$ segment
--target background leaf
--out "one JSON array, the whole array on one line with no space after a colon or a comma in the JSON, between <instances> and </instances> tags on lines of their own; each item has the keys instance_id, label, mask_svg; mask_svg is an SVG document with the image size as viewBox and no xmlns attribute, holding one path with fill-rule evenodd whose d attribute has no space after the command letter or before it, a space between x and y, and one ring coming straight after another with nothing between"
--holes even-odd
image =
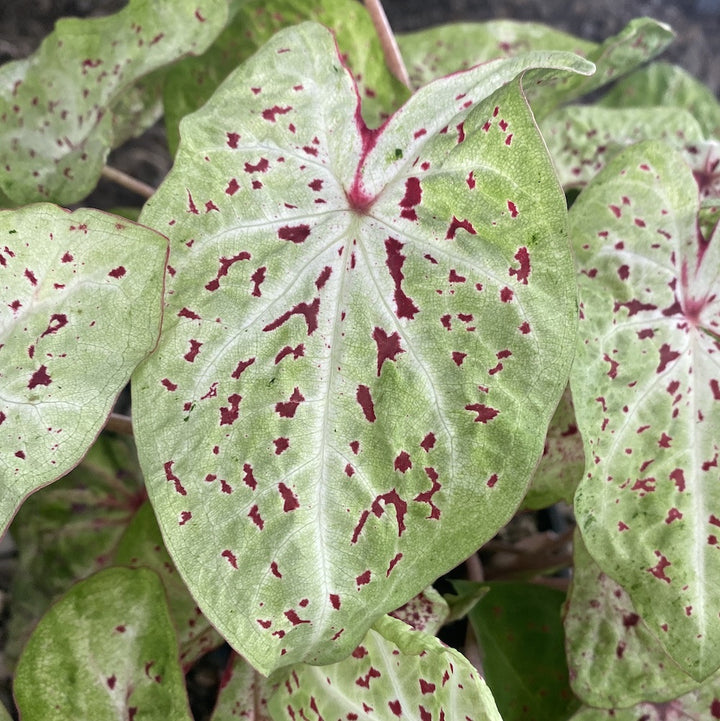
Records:
<instances>
[{"instance_id":1,"label":"background leaf","mask_svg":"<svg viewBox=\"0 0 720 721\"><path fill-rule=\"evenodd\" d=\"M5 528L26 495L64 475L79 462L97 436L134 368L155 346L160 329L164 266L168 241L157 232L98 211L80 209L71 214L48 203L0 213L0 528Z\"/></svg>"},{"instance_id":2,"label":"background leaf","mask_svg":"<svg viewBox=\"0 0 720 721\"><path fill-rule=\"evenodd\" d=\"M238 718L248 721L272 721L268 708L268 700L278 684L261 675L239 655L233 653L221 683L217 701L210 721L233 721Z\"/></svg>"},{"instance_id":3,"label":"background leaf","mask_svg":"<svg viewBox=\"0 0 720 721\"><path fill-rule=\"evenodd\" d=\"M507 582L477 584L490 589L468 615L480 645L485 676L504 721L561 721L570 717L579 704L570 690L564 647L564 636L560 615L565 596L564 592L534 584ZM469 582L455 583L459 591L470 586Z\"/></svg>"},{"instance_id":4,"label":"background leaf","mask_svg":"<svg viewBox=\"0 0 720 721\"><path fill-rule=\"evenodd\" d=\"M127 7L114 15L91 19L68 18L58 22L55 30L29 58L5 64L0 72L0 188L17 203L49 200L62 204L73 203L85 197L95 187L109 150L140 130L157 117L150 94L136 83L143 77L187 54L203 52L227 23L228 0L131 0ZM141 115L130 114L138 105L144 110Z\"/></svg>"},{"instance_id":5,"label":"background leaf","mask_svg":"<svg viewBox=\"0 0 720 721\"><path fill-rule=\"evenodd\" d=\"M674 660L697 681L705 679L720 666L720 588L715 581L720 573L720 495L717 487L718 427L720 420L717 361L720 296L717 272L720 251L717 231L705 238L698 227L698 187L684 159L664 143L650 142L633 146L614 158L577 199L569 214L578 267L581 316L578 348L571 379L577 419L586 446L586 471L576 496L576 515L589 552L602 569L628 591L638 613Z\"/></svg>"},{"instance_id":6,"label":"background leaf","mask_svg":"<svg viewBox=\"0 0 720 721\"><path fill-rule=\"evenodd\" d=\"M502 721L490 692L477 671L460 653L443 645L434 637L413 630L399 620L385 617L371 630L349 658L330 666L316 667L303 664L293 668L271 699L269 708L275 721L290 719L351 718L376 719L380 721L394 721L399 718L416 718L422 721L466 718L475 721Z\"/></svg>"},{"instance_id":7,"label":"background leaf","mask_svg":"<svg viewBox=\"0 0 720 721\"><path fill-rule=\"evenodd\" d=\"M162 584L154 573L146 569L110 568L77 584L45 615L33 633L19 662L14 684L14 696L24 721L75 721L79 719L147 719L151 721L191 721L181 670L177 660L177 643L166 605Z\"/></svg>"},{"instance_id":8,"label":"background leaf","mask_svg":"<svg viewBox=\"0 0 720 721\"><path fill-rule=\"evenodd\" d=\"M574 56L546 54L500 61L420 90L377 134L361 124L353 78L341 67L332 35L318 25L305 24L279 34L224 82L210 102L183 121L181 146L172 173L144 209L142 222L167 230L172 239L167 317L159 349L133 378L136 435L150 496L171 555L208 619L261 673L302 659L327 664L350 653L374 619L404 603L475 550L502 525L518 506L540 453L548 421L565 384L574 338L574 272L565 239L565 202L517 79L522 70L540 65L588 71L590 66ZM512 434L515 453L506 454L502 440ZM428 543L439 551L427 558Z\"/></svg>"},{"instance_id":9,"label":"background leaf","mask_svg":"<svg viewBox=\"0 0 720 721\"><path fill-rule=\"evenodd\" d=\"M424 591L414 597L404 605L392 611L389 615L402 621L414 629L432 635L436 635L449 616L449 607L447 602L432 586L428 586Z\"/></svg>"}]
</instances>

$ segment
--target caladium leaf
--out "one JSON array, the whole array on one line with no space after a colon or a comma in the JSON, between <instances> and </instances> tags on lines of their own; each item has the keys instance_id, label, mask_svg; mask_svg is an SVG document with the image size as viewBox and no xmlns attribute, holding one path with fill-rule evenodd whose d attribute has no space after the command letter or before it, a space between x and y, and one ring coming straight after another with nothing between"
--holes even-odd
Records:
<instances>
[{"instance_id":1,"label":"caladium leaf","mask_svg":"<svg viewBox=\"0 0 720 721\"><path fill-rule=\"evenodd\" d=\"M526 583L506 582L475 584L489 590L468 615L482 650L484 674L504 721L517 721L528 719L535 721L558 721L569 718L580 704L570 691L564 645L564 637L560 612L566 594L555 589ZM470 585L466 582L457 587L461 589Z\"/></svg>"},{"instance_id":2,"label":"caladium leaf","mask_svg":"<svg viewBox=\"0 0 720 721\"><path fill-rule=\"evenodd\" d=\"M18 550L18 571L14 574L10 597L10 616L7 628L8 637L4 649L5 662L14 665L32 629L53 601L78 581L108 565L117 541L138 507L146 497L132 442L127 438L103 434L90 449L80 465L64 478L32 495L21 506L10 530Z\"/></svg>"},{"instance_id":3,"label":"caladium leaf","mask_svg":"<svg viewBox=\"0 0 720 721\"><path fill-rule=\"evenodd\" d=\"M574 341L574 279L564 235L564 200L517 78L526 67L590 68L576 56L548 54L498 61L425 87L375 134L362 124L354 81L340 63L332 34L311 22L281 33L229 78L205 107L182 122L182 140L173 171L142 213L142 222L167 230L172 239L167 317L161 344L133 378L136 436L150 496L171 554L204 613L238 651L263 673L300 660L326 664L350 654L374 619L404 603L490 538L518 506L542 448L545 429L563 388ZM506 454L503 440L512 435L515 452Z\"/></svg>"},{"instance_id":4,"label":"caladium leaf","mask_svg":"<svg viewBox=\"0 0 720 721\"><path fill-rule=\"evenodd\" d=\"M171 152L175 153L179 139L178 125L184 116L198 109L212 94L226 76L270 39L272 35L281 29L310 19L333 29L344 62L355 77L362 102L362 117L369 127L377 127L408 98L409 92L389 71L383 61L383 54L375 28L365 8L355 0L251 0L242 4L232 21L207 52L198 58L188 58L179 63L169 71L163 94L168 140Z\"/></svg>"},{"instance_id":5,"label":"caladium leaf","mask_svg":"<svg viewBox=\"0 0 720 721\"><path fill-rule=\"evenodd\" d=\"M531 484L522 506L528 509L539 509L548 507L560 501L571 503L577 486L583 472L585 463L583 443L577 426L570 392L568 387L562 397L549 426L542 457L532 478Z\"/></svg>"},{"instance_id":6,"label":"caladium leaf","mask_svg":"<svg viewBox=\"0 0 720 721\"><path fill-rule=\"evenodd\" d=\"M571 379L576 415L586 448L586 470L576 496L576 515L589 551L602 570L628 590L637 611L672 658L695 680L704 680L720 666L720 588L716 582L720 572L720 491L717 486L718 430L720 423L720 377L714 357L719 349L720 308L717 269L720 258L720 238L717 231L706 237L698 228L698 187L683 157L661 142L639 143L616 156L577 199L569 213L579 272L581 318L578 350Z\"/></svg>"},{"instance_id":7,"label":"caladium leaf","mask_svg":"<svg viewBox=\"0 0 720 721\"><path fill-rule=\"evenodd\" d=\"M277 687L277 683L270 680L260 674L240 656L233 653L220 685L217 701L210 721L234 721L239 718L245 721L273 721L268 710L268 700Z\"/></svg>"},{"instance_id":8,"label":"caladium leaf","mask_svg":"<svg viewBox=\"0 0 720 721\"><path fill-rule=\"evenodd\" d=\"M114 15L90 19L64 18L31 57L3 65L0 72L0 188L18 204L47 199L65 205L82 199L94 188L110 149L140 129L129 121L126 94L145 105L149 95L133 85L141 78L185 55L203 52L227 23L228 0L132 0L124 9ZM155 115L151 109L133 117L134 124L141 118L151 122Z\"/></svg>"},{"instance_id":9,"label":"caladium leaf","mask_svg":"<svg viewBox=\"0 0 720 721\"><path fill-rule=\"evenodd\" d=\"M542 117L558 106L585 95L633 70L664 50L675 37L669 27L649 18L641 18L632 21L618 34L597 45L542 26L504 21L497 22L442 26L399 38L399 45L417 87L433 79L499 56L516 55L535 50L559 49L573 51L593 62L597 69L591 76L567 76L536 85L527 83L527 93L536 114Z\"/></svg>"},{"instance_id":10,"label":"caladium leaf","mask_svg":"<svg viewBox=\"0 0 720 721\"><path fill-rule=\"evenodd\" d=\"M544 119L540 125L556 167L561 182L565 188L585 186L605 165L610 158L629 145L649 139L661 140L680 150L689 145L702 143L704 136L701 127L690 113L679 108L627 109L604 108L595 106L572 106L555 111Z\"/></svg>"},{"instance_id":11,"label":"caladium leaf","mask_svg":"<svg viewBox=\"0 0 720 721\"><path fill-rule=\"evenodd\" d=\"M710 224L716 222L712 212L720 202L720 141L711 140L690 145L685 148L685 157L691 168L698 187L701 200L701 210L706 209L710 211Z\"/></svg>"},{"instance_id":12,"label":"caladium leaf","mask_svg":"<svg viewBox=\"0 0 720 721\"><path fill-rule=\"evenodd\" d=\"M163 582L166 591L170 613L177 631L181 662L183 669L187 670L199 657L224 643L222 638L203 616L178 573L165 548L151 505L146 502L137 512L127 527L115 550L114 561L115 565L126 565L132 567L147 567L156 572Z\"/></svg>"},{"instance_id":13,"label":"caladium leaf","mask_svg":"<svg viewBox=\"0 0 720 721\"><path fill-rule=\"evenodd\" d=\"M670 106L687 110L693 114L703 129L707 137L720 137L720 103L711 90L679 66L663 62L654 62L645 67L635 71L615 84L598 102L599 105L609 107L647 107Z\"/></svg>"},{"instance_id":14,"label":"caladium leaf","mask_svg":"<svg viewBox=\"0 0 720 721\"><path fill-rule=\"evenodd\" d=\"M109 568L75 585L41 620L31 637L18 664L14 685L15 700L24 721L75 721L79 719L147 719L151 721L191 721L182 673L177 658L177 643L165 600L162 583L152 571L144 569Z\"/></svg>"},{"instance_id":15,"label":"caladium leaf","mask_svg":"<svg viewBox=\"0 0 720 721\"><path fill-rule=\"evenodd\" d=\"M416 630L435 635L446 621L449 615L449 605L442 595L429 585L424 591L414 597L404 605L393 611L389 615L402 621Z\"/></svg>"},{"instance_id":16,"label":"caladium leaf","mask_svg":"<svg viewBox=\"0 0 720 721\"><path fill-rule=\"evenodd\" d=\"M102 212L80 209L71 214L49 203L0 212L0 528L5 528L26 495L64 475L82 459L107 419L113 403L139 362L151 351L158 339L161 319L164 266L167 255L167 240L157 232Z\"/></svg>"},{"instance_id":17,"label":"caladium leaf","mask_svg":"<svg viewBox=\"0 0 720 721\"><path fill-rule=\"evenodd\" d=\"M444 645L434 637L414 630L397 619L383 617L347 659L329 666L317 667L302 664L293 668L271 699L269 705L274 721L291 721L297 718L319 720L323 718L362 719L386 721L408 718L430 721L442 719L468 719L472 721L502 721L492 696L477 670L457 651Z\"/></svg>"},{"instance_id":18,"label":"caladium leaf","mask_svg":"<svg viewBox=\"0 0 720 721\"><path fill-rule=\"evenodd\" d=\"M576 532L574 546L573 581L565 612L564 625L567 641L568 663L573 691L588 705L605 708L628 707L644 701L663 702L671 700L698 687L698 683L681 670L670 658L636 611L627 592L600 569L587 552L580 534Z\"/></svg>"}]
</instances>

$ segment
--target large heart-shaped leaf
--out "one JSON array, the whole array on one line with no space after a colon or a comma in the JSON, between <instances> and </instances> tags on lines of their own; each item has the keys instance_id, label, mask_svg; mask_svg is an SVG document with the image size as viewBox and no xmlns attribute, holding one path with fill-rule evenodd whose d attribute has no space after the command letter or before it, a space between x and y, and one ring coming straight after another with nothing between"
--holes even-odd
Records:
<instances>
[{"instance_id":1,"label":"large heart-shaped leaf","mask_svg":"<svg viewBox=\"0 0 720 721\"><path fill-rule=\"evenodd\" d=\"M135 83L141 78L189 53L196 54L205 50L227 23L228 0L133 0L116 15L90 19L67 18L58 22L55 30L30 58L5 64L0 71L0 188L18 204L47 199L62 204L73 203L85 197L96 184L110 148L143 128L137 124L141 118L150 123L155 118L150 95ZM127 111L138 104L143 108L142 114L130 117Z\"/></svg>"},{"instance_id":2,"label":"large heart-shaped leaf","mask_svg":"<svg viewBox=\"0 0 720 721\"><path fill-rule=\"evenodd\" d=\"M162 583L152 571L144 569L109 568L76 585L44 616L30 638L18 665L14 685L14 696L24 721L76 721L80 719L147 719L151 721L191 721L181 670L177 658L177 642L166 604Z\"/></svg>"},{"instance_id":3,"label":"large heart-shaped leaf","mask_svg":"<svg viewBox=\"0 0 720 721\"><path fill-rule=\"evenodd\" d=\"M422 721L439 721L445 719L466 719L470 721L502 721L490 691L476 669L457 651L444 645L434 637L414 630L399 620L384 616L367 634L363 641L346 660L322 668L302 664L294 668L270 700L269 707L275 721L332 718L390 721L407 718Z\"/></svg>"},{"instance_id":4,"label":"large heart-shaped leaf","mask_svg":"<svg viewBox=\"0 0 720 721\"><path fill-rule=\"evenodd\" d=\"M161 323L164 264L167 256L167 239L152 230L104 213L85 209L69 213L60 208L45 204L0 213L0 460L0 530L6 527L25 495L63 476L81 460L107 419L113 403L139 362L151 351L157 341Z\"/></svg>"},{"instance_id":5,"label":"large heart-shaped leaf","mask_svg":"<svg viewBox=\"0 0 720 721\"><path fill-rule=\"evenodd\" d=\"M26 499L14 520L10 530L18 550L18 569L13 578L10 596L10 615L4 652L5 663L15 663L32 629L53 601L78 581L108 565L111 561L113 549L136 510L146 497L132 442L126 437L116 437L103 433L90 449L80 465L62 479Z\"/></svg>"},{"instance_id":6,"label":"large heart-shaped leaf","mask_svg":"<svg viewBox=\"0 0 720 721\"><path fill-rule=\"evenodd\" d=\"M302 659L326 664L350 654L374 619L407 601L492 536L518 506L540 453L548 421L563 389L574 342L575 296L572 265L565 239L564 200L517 78L526 67L546 66L589 71L590 65L570 54L548 54L498 61L425 87L377 133L362 124L354 82L339 60L332 34L311 22L281 33L223 84L211 101L181 124L182 141L173 171L143 212L142 220L172 236L167 319L159 349L133 378L136 435L149 492L171 555L206 615L240 653L262 672ZM506 438L513 438L513 454L506 453Z\"/></svg>"},{"instance_id":7,"label":"large heart-shaped leaf","mask_svg":"<svg viewBox=\"0 0 720 721\"><path fill-rule=\"evenodd\" d=\"M637 613L627 592L603 572L592 559L584 545L580 534L576 532L574 541L573 582L565 612L564 625L567 639L568 661L573 691L588 705L606 708L625 707L644 701L665 702L696 688L698 684L676 666Z\"/></svg>"},{"instance_id":8,"label":"large heart-shaped leaf","mask_svg":"<svg viewBox=\"0 0 720 721\"><path fill-rule=\"evenodd\" d=\"M576 496L576 512L588 550L601 568L627 590L639 614L673 659L696 680L704 680L720 666L720 585L720 491L717 468L720 449L720 375L716 359L720 346L720 291L717 270L720 259L720 238L717 230L705 237L698 223L698 187L683 157L661 142L635 145L614 158L577 199L570 212L572 237L578 261L581 311L580 336L571 382L578 423L585 442L586 470Z\"/></svg>"}]
</instances>

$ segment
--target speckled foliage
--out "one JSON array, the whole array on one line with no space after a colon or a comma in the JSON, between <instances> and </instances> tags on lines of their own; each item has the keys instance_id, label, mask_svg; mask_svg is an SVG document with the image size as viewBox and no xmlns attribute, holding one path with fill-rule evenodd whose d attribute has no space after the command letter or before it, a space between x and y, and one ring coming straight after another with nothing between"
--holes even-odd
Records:
<instances>
[{"instance_id":1,"label":"speckled foliage","mask_svg":"<svg viewBox=\"0 0 720 721\"><path fill-rule=\"evenodd\" d=\"M98 211L82 209L71 214L49 203L0 212L0 529L5 529L23 499L31 492L60 478L79 463L106 421L115 400L139 362L148 355L157 342L161 323L164 263L167 257L167 240L155 231Z\"/></svg>"},{"instance_id":2,"label":"speckled foliage","mask_svg":"<svg viewBox=\"0 0 720 721\"><path fill-rule=\"evenodd\" d=\"M490 538L518 506L542 450L545 430L565 384L576 326L573 270L565 236L564 200L519 84L526 68L549 67L548 77L592 68L576 55L544 53L497 61L434 83L419 91L379 132L369 131L361 119L355 87L327 30L310 23L282 32L227 80L204 108L183 121L175 169L144 210L141 220L171 237L166 320L158 350L132 379L136 435L148 489L170 552L206 616L262 672L301 660L327 664L349 655L374 620L408 600Z\"/></svg>"},{"instance_id":3,"label":"speckled foliage","mask_svg":"<svg viewBox=\"0 0 720 721\"><path fill-rule=\"evenodd\" d=\"M663 143L650 142L637 145L616 156L582 193L571 210L571 232L579 268L580 336L571 381L578 424L585 440L586 472L576 495L576 514L589 552L604 572L626 588L638 613L668 653L685 672L700 682L720 667L720 540L720 492L718 470L720 409L718 264L720 249L717 227L707 232L698 220L699 188L683 157Z\"/></svg>"}]
</instances>

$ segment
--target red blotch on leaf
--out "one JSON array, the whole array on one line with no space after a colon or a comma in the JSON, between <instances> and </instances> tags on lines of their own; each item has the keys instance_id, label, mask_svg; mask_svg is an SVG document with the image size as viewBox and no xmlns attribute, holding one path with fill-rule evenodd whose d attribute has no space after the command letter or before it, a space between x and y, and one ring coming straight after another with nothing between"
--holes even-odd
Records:
<instances>
[{"instance_id":1,"label":"red blotch on leaf","mask_svg":"<svg viewBox=\"0 0 720 721\"><path fill-rule=\"evenodd\" d=\"M288 418L293 418L300 403L304 401L304 397L296 386L288 402L278 402L275 406L275 410L281 417Z\"/></svg>"},{"instance_id":2,"label":"red blotch on leaf","mask_svg":"<svg viewBox=\"0 0 720 721\"><path fill-rule=\"evenodd\" d=\"M658 550L654 550L655 556L659 558L659 560L656 566L649 568L646 570L657 578L669 584L671 583L671 579L665 574L665 569L672 565L664 555Z\"/></svg>"},{"instance_id":3,"label":"red blotch on leaf","mask_svg":"<svg viewBox=\"0 0 720 721\"><path fill-rule=\"evenodd\" d=\"M288 438L284 437L280 437L273 440L273 443L275 447L275 455L280 455L289 448L290 443Z\"/></svg>"},{"instance_id":4,"label":"red blotch on leaf","mask_svg":"<svg viewBox=\"0 0 720 721\"><path fill-rule=\"evenodd\" d=\"M227 399L229 406L220 408L220 425L231 425L239 418L239 405L243 397L238 394L232 394Z\"/></svg>"},{"instance_id":5,"label":"red blotch on leaf","mask_svg":"<svg viewBox=\"0 0 720 721\"><path fill-rule=\"evenodd\" d=\"M56 333L68 323L67 315L63 314L52 314L48 325L45 331L41 334L40 338Z\"/></svg>"},{"instance_id":6,"label":"red blotch on leaf","mask_svg":"<svg viewBox=\"0 0 720 721\"><path fill-rule=\"evenodd\" d=\"M363 585L370 583L371 577L371 570L367 570L356 577L356 585L359 587Z\"/></svg>"},{"instance_id":7,"label":"red blotch on leaf","mask_svg":"<svg viewBox=\"0 0 720 721\"><path fill-rule=\"evenodd\" d=\"M381 328L375 326L372 336L377 346L377 376L380 377L383 364L386 360L396 362L396 356L405 352L400 343L400 334L394 331L390 336Z\"/></svg>"},{"instance_id":8,"label":"red blotch on leaf","mask_svg":"<svg viewBox=\"0 0 720 721\"><path fill-rule=\"evenodd\" d=\"M402 282L405 277L402 271L406 256L402 254L403 244L395 238L390 237L385 240L386 257L387 255L386 264L395 286L394 298L396 305L398 317L412 320L419 310L410 297L406 295L402 288Z\"/></svg>"},{"instance_id":9,"label":"red blotch on leaf","mask_svg":"<svg viewBox=\"0 0 720 721\"><path fill-rule=\"evenodd\" d=\"M509 276L516 276L518 281L526 285L527 286L531 268L529 253L526 247L519 248L514 257L518 262L520 267L516 269L511 267L509 271Z\"/></svg>"},{"instance_id":10,"label":"red blotch on leaf","mask_svg":"<svg viewBox=\"0 0 720 721\"><path fill-rule=\"evenodd\" d=\"M434 447L436 440L435 435L430 431L424 438L420 445L427 453Z\"/></svg>"},{"instance_id":11,"label":"red blotch on leaf","mask_svg":"<svg viewBox=\"0 0 720 721\"><path fill-rule=\"evenodd\" d=\"M374 422L376 419L373 400L368 386L362 384L358 386L356 393L356 399L361 408L366 419L370 422Z\"/></svg>"},{"instance_id":12,"label":"red blotch on leaf","mask_svg":"<svg viewBox=\"0 0 720 721\"><path fill-rule=\"evenodd\" d=\"M478 233L468 219L459 220L454 214L446 234L446 239L450 240L456 237L457 230L462 229L472 235L476 235Z\"/></svg>"},{"instance_id":13,"label":"red blotch on leaf","mask_svg":"<svg viewBox=\"0 0 720 721\"><path fill-rule=\"evenodd\" d=\"M493 419L499 414L499 411L486 405L477 403L478 404L470 404L465 406L464 409L476 413L476 417L473 422L479 422L484 424Z\"/></svg>"},{"instance_id":14,"label":"red blotch on leaf","mask_svg":"<svg viewBox=\"0 0 720 721\"><path fill-rule=\"evenodd\" d=\"M420 180L416 177L411 177L406 180L405 189L405 194L399 203L401 209L401 217L413 221L417 220L417 215L414 207L420 204L422 195L422 189L420 184Z\"/></svg>"},{"instance_id":15,"label":"red blotch on leaf","mask_svg":"<svg viewBox=\"0 0 720 721\"><path fill-rule=\"evenodd\" d=\"M306 224L300 224L296 226L283 226L278 230L277 235L280 239L292 242L296 244L299 244L304 242L310 234L310 227Z\"/></svg>"},{"instance_id":16,"label":"red blotch on leaf","mask_svg":"<svg viewBox=\"0 0 720 721\"><path fill-rule=\"evenodd\" d=\"M171 460L164 463L164 470L167 481L173 483L175 487L177 493L183 496L187 495L186 489L182 485L180 479L174 474L173 470L174 461Z\"/></svg>"},{"instance_id":17,"label":"red blotch on leaf","mask_svg":"<svg viewBox=\"0 0 720 721\"><path fill-rule=\"evenodd\" d=\"M281 482L278 486L278 490L283 501L283 511L288 512L296 510L300 506L298 498L288 486ZM287 439L278 439L282 441Z\"/></svg>"},{"instance_id":18,"label":"red blotch on leaf","mask_svg":"<svg viewBox=\"0 0 720 721\"><path fill-rule=\"evenodd\" d=\"M44 365L40 365L42 366L33 373L27 385L27 389L33 389L38 386L48 386L53 382L47 371L47 367Z\"/></svg>"},{"instance_id":19,"label":"red blotch on leaf","mask_svg":"<svg viewBox=\"0 0 720 721\"><path fill-rule=\"evenodd\" d=\"M402 450L395 459L394 462L394 469L404 473L412 468L412 462L410 457L408 453Z\"/></svg>"},{"instance_id":20,"label":"red blotch on leaf","mask_svg":"<svg viewBox=\"0 0 720 721\"><path fill-rule=\"evenodd\" d=\"M237 569L237 561L236 557L230 550L226 549L227 550L222 551L221 556L225 558L231 566L235 569Z\"/></svg>"},{"instance_id":21,"label":"red blotch on leaf","mask_svg":"<svg viewBox=\"0 0 720 721\"><path fill-rule=\"evenodd\" d=\"M265 333L276 329L281 326L286 322L294 315L302 315L305 321L307 328L307 336L311 335L318 327L318 316L320 304L320 298L315 298L310 305L304 302L299 303L290 310L286 312L262 329Z\"/></svg>"}]
</instances>

